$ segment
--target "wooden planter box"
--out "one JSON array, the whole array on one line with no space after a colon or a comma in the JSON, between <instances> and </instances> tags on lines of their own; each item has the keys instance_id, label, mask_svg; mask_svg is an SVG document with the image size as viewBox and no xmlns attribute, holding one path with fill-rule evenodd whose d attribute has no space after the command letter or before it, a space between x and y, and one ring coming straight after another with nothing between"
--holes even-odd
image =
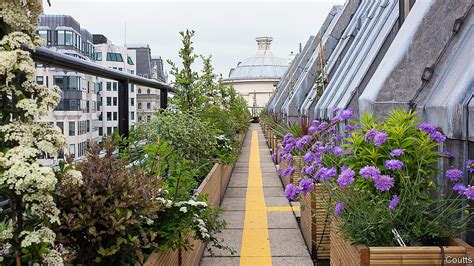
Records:
<instances>
[{"instance_id":1,"label":"wooden planter box","mask_svg":"<svg viewBox=\"0 0 474 266\"><path fill-rule=\"evenodd\" d=\"M201 183L197 190L196 194L201 195L208 194L208 199L207 203L211 206L219 206L222 200L235 164L229 165L222 165L216 163L206 177ZM205 245L200 241L192 239L189 235L185 237L194 246L193 250L185 251L172 251L172 250L162 253L152 253L144 264L151 266L174 265L180 265L180 257L181 259L181 265L191 265L196 266L200 263L205 247ZM245 133L241 133L235 136L242 143L245 137Z\"/></svg>"},{"instance_id":2,"label":"wooden planter box","mask_svg":"<svg viewBox=\"0 0 474 266\"><path fill-rule=\"evenodd\" d=\"M331 265L360 265L364 266L368 265L373 266L401 265L474 265L471 263L461 263L464 257L474 259L474 248L463 241L459 239L452 239L443 247L444 253L444 264L441 248L434 246L393 247L369 247L362 245L352 245L339 235L337 227L332 222L331 237L331 247L330 251ZM456 259L459 263L451 263Z\"/></svg>"},{"instance_id":3,"label":"wooden planter box","mask_svg":"<svg viewBox=\"0 0 474 266\"><path fill-rule=\"evenodd\" d=\"M301 198L301 221L300 225L303 236L308 249L313 257L319 260L326 260L330 259L330 235L331 227L330 222L331 216L328 215L324 206L324 202L323 197L327 196L327 192L323 185L317 183L314 190L313 190L305 196Z\"/></svg>"},{"instance_id":4,"label":"wooden planter box","mask_svg":"<svg viewBox=\"0 0 474 266\"><path fill-rule=\"evenodd\" d=\"M285 161L282 161L279 165L279 169L280 169L282 173L287 167L297 165L297 168L293 175L294 176L281 176L280 174L280 178L285 188L288 184L292 183L296 185L298 185L299 181L299 177L301 173L301 168L298 166L300 161L304 159L300 156L294 156L293 158L293 162L289 164Z\"/></svg>"}]
</instances>

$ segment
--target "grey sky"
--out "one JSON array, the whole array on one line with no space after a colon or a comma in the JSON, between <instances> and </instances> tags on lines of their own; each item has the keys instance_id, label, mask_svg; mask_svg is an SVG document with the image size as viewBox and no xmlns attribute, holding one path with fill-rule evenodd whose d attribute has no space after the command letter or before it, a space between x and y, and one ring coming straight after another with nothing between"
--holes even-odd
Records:
<instances>
[{"instance_id":1,"label":"grey sky","mask_svg":"<svg viewBox=\"0 0 474 266\"><path fill-rule=\"evenodd\" d=\"M297 51L299 43L304 44L310 36L315 34L326 17L332 6L336 4L344 4L344 0L317 0L303 2L291 1L207 1L163 1L159 0L133 1L52 0L52 7L45 6L44 10L46 14L65 14L73 16L81 25L92 33L102 33L116 44L123 45L125 41L125 21L127 26L126 43L150 43L153 55L159 55L163 58L178 62L178 51L181 46L179 32L186 29L193 29L197 32L194 41L195 53L207 55L212 54L215 69L217 73L222 73L226 78L229 70L242 60L253 55L257 49L255 37L262 36L273 36L272 50L275 55L281 57L287 57L291 51ZM164 68L169 69L168 63Z\"/></svg>"}]
</instances>

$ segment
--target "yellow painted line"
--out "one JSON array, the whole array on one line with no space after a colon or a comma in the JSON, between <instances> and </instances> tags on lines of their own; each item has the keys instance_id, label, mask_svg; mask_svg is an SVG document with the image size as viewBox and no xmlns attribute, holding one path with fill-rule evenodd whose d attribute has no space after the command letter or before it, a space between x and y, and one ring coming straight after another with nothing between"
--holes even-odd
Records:
<instances>
[{"instance_id":1,"label":"yellow painted line","mask_svg":"<svg viewBox=\"0 0 474 266\"><path fill-rule=\"evenodd\" d=\"M256 131L252 131L252 135L250 151L249 166L249 175L246 196L246 202L244 226L241 246L240 265L259 265L263 266L272 264L268 227L267 218L267 214L264 196L262 176L260 165L260 154L259 149L258 136Z\"/></svg>"},{"instance_id":2,"label":"yellow painted line","mask_svg":"<svg viewBox=\"0 0 474 266\"><path fill-rule=\"evenodd\" d=\"M265 209L269 212L277 212L294 211L300 211L300 207L298 206L277 206L275 207L268 207Z\"/></svg>"}]
</instances>

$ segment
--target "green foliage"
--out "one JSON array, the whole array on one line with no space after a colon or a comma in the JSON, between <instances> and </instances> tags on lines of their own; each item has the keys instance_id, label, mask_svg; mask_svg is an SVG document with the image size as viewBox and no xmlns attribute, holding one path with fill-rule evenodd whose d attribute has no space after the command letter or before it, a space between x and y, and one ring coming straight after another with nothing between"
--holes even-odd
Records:
<instances>
[{"instance_id":1,"label":"green foliage","mask_svg":"<svg viewBox=\"0 0 474 266\"><path fill-rule=\"evenodd\" d=\"M400 234L404 242L408 245L437 245L444 239L456 236L465 231L467 223L473 217L463 199L457 195L444 195L436 181L436 176L440 174L436 163L440 156L437 143L430 139L427 134L418 129L419 122L414 113L401 110L394 110L386 120L378 123L371 114L364 115L359 122L359 128L352 132L344 141L344 149L353 151L354 155L338 157L333 154L326 153L323 158L323 164L327 167L338 167L346 166L353 170L356 174L355 182L345 189L341 189L335 181L323 182L331 192L330 197L326 199L332 213L335 202L344 202L344 208L341 216L337 219L344 237L354 243L370 246L397 246L398 242L391 230L396 229ZM394 186L388 191L381 191L376 189L373 179L357 176L360 170L366 166L377 166L383 174L388 175L394 178ZM374 128L388 135L387 141L380 146L375 146L373 141L364 141L365 133ZM395 171L386 168L385 160L395 159L389 153L395 149L404 149L404 153L397 158L405 164L402 169ZM401 200L393 210L388 208L394 194Z\"/></svg>"},{"instance_id":2,"label":"green foliage","mask_svg":"<svg viewBox=\"0 0 474 266\"><path fill-rule=\"evenodd\" d=\"M135 261L143 261L142 248L158 246L152 243L153 236L145 233L143 226L147 220L152 219L162 206L154 200L162 194L159 176L148 174L135 168L127 167L128 163L115 157L116 144L107 139L102 147L94 144L87 150L87 160L79 164L77 168L83 173L83 186L71 186L59 185L57 199L60 203L61 213L61 225L58 229L58 242L74 251L71 261L85 265L100 264L106 265L128 263ZM99 156L102 149L106 152L104 156Z\"/></svg>"}]
</instances>

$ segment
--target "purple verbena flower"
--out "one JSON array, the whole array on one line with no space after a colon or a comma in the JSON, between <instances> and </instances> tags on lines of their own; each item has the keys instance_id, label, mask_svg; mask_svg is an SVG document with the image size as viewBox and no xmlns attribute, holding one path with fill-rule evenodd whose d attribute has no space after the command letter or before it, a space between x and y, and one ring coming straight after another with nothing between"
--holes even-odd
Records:
<instances>
[{"instance_id":1,"label":"purple verbena flower","mask_svg":"<svg viewBox=\"0 0 474 266\"><path fill-rule=\"evenodd\" d=\"M292 156L289 154L288 154L285 159L285 160L288 164L292 162L293 160L293 156Z\"/></svg>"},{"instance_id":2,"label":"purple verbena flower","mask_svg":"<svg viewBox=\"0 0 474 266\"><path fill-rule=\"evenodd\" d=\"M320 167L322 168L319 168L316 172L314 176L314 179L319 180L317 179L322 179L324 175L328 169L324 167Z\"/></svg>"},{"instance_id":3,"label":"purple verbena flower","mask_svg":"<svg viewBox=\"0 0 474 266\"><path fill-rule=\"evenodd\" d=\"M332 113L333 115L337 115L337 114L341 109L338 107L332 109Z\"/></svg>"},{"instance_id":4,"label":"purple verbena flower","mask_svg":"<svg viewBox=\"0 0 474 266\"><path fill-rule=\"evenodd\" d=\"M337 170L334 167L327 169L325 172L321 177L321 179L327 181L331 179L331 178L336 176L337 174Z\"/></svg>"},{"instance_id":5,"label":"purple verbena flower","mask_svg":"<svg viewBox=\"0 0 474 266\"><path fill-rule=\"evenodd\" d=\"M466 163L466 169L467 169L469 173L474 173L474 160L467 160Z\"/></svg>"},{"instance_id":6,"label":"purple verbena flower","mask_svg":"<svg viewBox=\"0 0 474 266\"><path fill-rule=\"evenodd\" d=\"M344 150L342 147L337 146L333 148L333 151L334 155L338 156L342 154Z\"/></svg>"},{"instance_id":7,"label":"purple verbena flower","mask_svg":"<svg viewBox=\"0 0 474 266\"><path fill-rule=\"evenodd\" d=\"M402 169L404 165L402 161L394 159L390 160L386 160L385 163L385 167L390 170L397 170Z\"/></svg>"},{"instance_id":8,"label":"purple verbena flower","mask_svg":"<svg viewBox=\"0 0 474 266\"><path fill-rule=\"evenodd\" d=\"M367 142L373 139L378 132L377 129L372 129L370 130L366 133L366 134L364 138L365 141Z\"/></svg>"},{"instance_id":9,"label":"purple verbena flower","mask_svg":"<svg viewBox=\"0 0 474 266\"><path fill-rule=\"evenodd\" d=\"M302 179L299 184L299 189L301 193L305 196L310 190L314 188L313 180L309 178L305 178L307 179Z\"/></svg>"},{"instance_id":10,"label":"purple verbena flower","mask_svg":"<svg viewBox=\"0 0 474 266\"><path fill-rule=\"evenodd\" d=\"M339 115L340 118L344 120L348 120L352 118L353 114L353 109L351 108L347 108L349 109L342 110Z\"/></svg>"},{"instance_id":11,"label":"purple verbena flower","mask_svg":"<svg viewBox=\"0 0 474 266\"><path fill-rule=\"evenodd\" d=\"M454 182L460 180L463 176L463 172L461 170L457 169L448 169L445 173L446 177L452 181Z\"/></svg>"},{"instance_id":12,"label":"purple verbena flower","mask_svg":"<svg viewBox=\"0 0 474 266\"><path fill-rule=\"evenodd\" d=\"M379 169L377 167L373 166L366 166L362 168L359 173L363 178L372 178L372 179L380 175L381 173Z\"/></svg>"},{"instance_id":13,"label":"purple verbena flower","mask_svg":"<svg viewBox=\"0 0 474 266\"><path fill-rule=\"evenodd\" d=\"M397 157L403 155L405 150L403 149L395 149L390 152L390 156L395 157Z\"/></svg>"},{"instance_id":14,"label":"purple verbena flower","mask_svg":"<svg viewBox=\"0 0 474 266\"><path fill-rule=\"evenodd\" d=\"M447 139L446 138L441 132L437 131L431 134L430 135L431 139L436 142L443 142Z\"/></svg>"},{"instance_id":15,"label":"purple verbena flower","mask_svg":"<svg viewBox=\"0 0 474 266\"><path fill-rule=\"evenodd\" d=\"M272 153L272 156L271 157L273 162L277 161L276 160L277 154L276 153Z\"/></svg>"},{"instance_id":16,"label":"purple verbena flower","mask_svg":"<svg viewBox=\"0 0 474 266\"><path fill-rule=\"evenodd\" d=\"M344 138L344 136L338 135L336 137L335 135L335 140L338 141L342 141Z\"/></svg>"},{"instance_id":17,"label":"purple verbena flower","mask_svg":"<svg viewBox=\"0 0 474 266\"><path fill-rule=\"evenodd\" d=\"M394 185L394 179L391 177L387 175L381 175L374 178L376 188L381 191L387 191L393 187Z\"/></svg>"},{"instance_id":18,"label":"purple verbena flower","mask_svg":"<svg viewBox=\"0 0 474 266\"><path fill-rule=\"evenodd\" d=\"M450 159L454 159L455 158L454 154L448 151L444 151L440 153L441 155Z\"/></svg>"},{"instance_id":19,"label":"purple verbena flower","mask_svg":"<svg viewBox=\"0 0 474 266\"><path fill-rule=\"evenodd\" d=\"M384 132L377 132L374 137L374 142L375 146L381 146L386 141L388 134Z\"/></svg>"},{"instance_id":20,"label":"purple verbena flower","mask_svg":"<svg viewBox=\"0 0 474 266\"><path fill-rule=\"evenodd\" d=\"M341 188L345 188L349 185L355 181L354 176L355 176L355 172L352 169L348 168L343 170L342 169L341 173L338 177L337 182Z\"/></svg>"},{"instance_id":21,"label":"purple verbena flower","mask_svg":"<svg viewBox=\"0 0 474 266\"><path fill-rule=\"evenodd\" d=\"M304 174L305 174L309 175L314 173L315 169L313 164L310 165L305 167L304 170Z\"/></svg>"},{"instance_id":22,"label":"purple verbena flower","mask_svg":"<svg viewBox=\"0 0 474 266\"><path fill-rule=\"evenodd\" d=\"M389 209L393 209L398 205L399 201L399 197L395 194L394 194L392 199L388 207Z\"/></svg>"},{"instance_id":23,"label":"purple verbena flower","mask_svg":"<svg viewBox=\"0 0 474 266\"><path fill-rule=\"evenodd\" d=\"M336 116L337 117L333 117L331 120L332 123L338 123L342 121L342 119L340 117Z\"/></svg>"},{"instance_id":24,"label":"purple verbena flower","mask_svg":"<svg viewBox=\"0 0 474 266\"><path fill-rule=\"evenodd\" d=\"M436 131L436 127L434 125L426 123L425 123L418 125L418 129L430 135L434 133Z\"/></svg>"},{"instance_id":25,"label":"purple verbena flower","mask_svg":"<svg viewBox=\"0 0 474 266\"><path fill-rule=\"evenodd\" d=\"M470 200L474 200L474 186L469 185L469 186L466 187L464 191L464 195Z\"/></svg>"},{"instance_id":26,"label":"purple verbena flower","mask_svg":"<svg viewBox=\"0 0 474 266\"><path fill-rule=\"evenodd\" d=\"M303 159L304 157L305 162L309 163L310 162L314 160L315 158L314 154L312 152L308 152L304 155Z\"/></svg>"},{"instance_id":27,"label":"purple verbena flower","mask_svg":"<svg viewBox=\"0 0 474 266\"><path fill-rule=\"evenodd\" d=\"M318 120L313 120L311 123L312 126L318 126L322 123Z\"/></svg>"},{"instance_id":28,"label":"purple verbena flower","mask_svg":"<svg viewBox=\"0 0 474 266\"><path fill-rule=\"evenodd\" d=\"M293 184L288 184L285 189L285 190L284 194L287 199L292 200L296 200L298 192L299 194L299 188L298 188Z\"/></svg>"},{"instance_id":29,"label":"purple verbena flower","mask_svg":"<svg viewBox=\"0 0 474 266\"><path fill-rule=\"evenodd\" d=\"M337 217L341 215L344 208L344 204L342 202L338 202L337 204L336 202L335 211L335 216L337 216Z\"/></svg>"},{"instance_id":30,"label":"purple verbena flower","mask_svg":"<svg viewBox=\"0 0 474 266\"><path fill-rule=\"evenodd\" d=\"M453 190L457 192L459 195L463 195L464 191L466 188L466 186L462 183L457 183L453 186Z\"/></svg>"},{"instance_id":31,"label":"purple verbena flower","mask_svg":"<svg viewBox=\"0 0 474 266\"><path fill-rule=\"evenodd\" d=\"M350 125L345 125L345 130L348 131L352 131L356 129L354 126Z\"/></svg>"}]
</instances>

